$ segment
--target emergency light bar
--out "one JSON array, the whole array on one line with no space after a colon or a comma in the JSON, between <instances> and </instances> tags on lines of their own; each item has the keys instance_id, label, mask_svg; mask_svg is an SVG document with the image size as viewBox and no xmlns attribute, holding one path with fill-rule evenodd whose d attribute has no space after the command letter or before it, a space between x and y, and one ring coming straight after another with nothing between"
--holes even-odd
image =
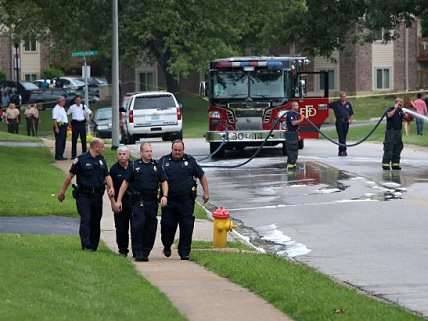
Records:
<instances>
[{"instance_id":1,"label":"emergency light bar","mask_svg":"<svg viewBox=\"0 0 428 321\"><path fill-rule=\"evenodd\" d=\"M280 69L284 67L283 61L277 60L269 60L265 61L222 61L218 62L215 64L215 68L220 68L218 69L227 68L235 68L256 67L264 67L268 69Z\"/></svg>"}]
</instances>

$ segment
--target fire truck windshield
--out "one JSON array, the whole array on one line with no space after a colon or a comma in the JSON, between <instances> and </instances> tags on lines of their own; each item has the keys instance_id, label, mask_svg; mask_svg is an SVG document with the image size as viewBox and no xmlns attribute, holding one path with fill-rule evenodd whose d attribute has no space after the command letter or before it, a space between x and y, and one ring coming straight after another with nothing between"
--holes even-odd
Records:
<instances>
[{"instance_id":1,"label":"fire truck windshield","mask_svg":"<svg viewBox=\"0 0 428 321\"><path fill-rule=\"evenodd\" d=\"M218 71L213 74L213 90L212 94L214 99L241 98L241 99L250 97L253 98L281 98L285 97L286 89L285 91L284 72L281 70L268 70L258 69L258 70L247 72L239 70L227 71Z\"/></svg>"}]
</instances>

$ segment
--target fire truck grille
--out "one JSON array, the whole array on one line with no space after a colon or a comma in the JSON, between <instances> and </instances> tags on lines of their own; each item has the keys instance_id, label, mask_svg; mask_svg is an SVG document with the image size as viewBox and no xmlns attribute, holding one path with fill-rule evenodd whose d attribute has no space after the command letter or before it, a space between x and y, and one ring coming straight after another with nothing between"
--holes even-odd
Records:
<instances>
[{"instance_id":1,"label":"fire truck grille","mask_svg":"<svg viewBox=\"0 0 428 321\"><path fill-rule=\"evenodd\" d=\"M272 115L272 109L268 110L267 110L264 115L263 120L264 123L269 123L271 121Z\"/></svg>"},{"instance_id":2,"label":"fire truck grille","mask_svg":"<svg viewBox=\"0 0 428 321\"><path fill-rule=\"evenodd\" d=\"M233 111L229 110L227 110L227 118L229 123L235 123L235 117Z\"/></svg>"}]
</instances>

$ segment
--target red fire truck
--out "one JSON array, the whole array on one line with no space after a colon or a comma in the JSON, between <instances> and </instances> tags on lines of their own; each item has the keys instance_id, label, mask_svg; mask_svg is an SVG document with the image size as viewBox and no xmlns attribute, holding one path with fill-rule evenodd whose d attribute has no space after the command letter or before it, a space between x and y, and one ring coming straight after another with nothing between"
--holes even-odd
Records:
<instances>
[{"instance_id":1,"label":"red fire truck","mask_svg":"<svg viewBox=\"0 0 428 321\"><path fill-rule=\"evenodd\" d=\"M201 83L201 94L208 96L208 106L209 128L205 138L210 145L211 154L218 149L223 141L227 141L215 156L220 157L224 154L224 149L242 149L248 146L258 146L264 141L278 118L282 116L290 109L292 101L298 101L301 113L315 124L320 127L328 116L328 72L307 72L303 69L310 61L305 57L235 57L215 60L210 63L206 82ZM265 146L272 146L283 143L283 153L286 154L285 141L285 126L277 122L270 138ZM319 133L306 121L300 125L299 142L299 147L303 149L303 138L319 138Z\"/></svg>"}]
</instances>

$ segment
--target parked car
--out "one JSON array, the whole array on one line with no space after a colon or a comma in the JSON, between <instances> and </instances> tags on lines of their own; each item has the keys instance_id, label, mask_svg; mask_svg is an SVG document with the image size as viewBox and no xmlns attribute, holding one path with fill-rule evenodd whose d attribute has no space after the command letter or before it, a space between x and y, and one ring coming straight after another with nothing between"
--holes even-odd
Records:
<instances>
[{"instance_id":1,"label":"parked car","mask_svg":"<svg viewBox=\"0 0 428 321\"><path fill-rule=\"evenodd\" d=\"M92 121L91 122L92 131L94 132L95 136L103 138L111 138L112 134L112 108L110 107L102 107L97 109L94 116Z\"/></svg>"},{"instance_id":2,"label":"parked car","mask_svg":"<svg viewBox=\"0 0 428 321\"><path fill-rule=\"evenodd\" d=\"M60 88L76 90L82 89L85 85L84 81L79 77L68 76L64 76L56 79L55 80L55 86L56 88Z\"/></svg>"},{"instance_id":3,"label":"parked car","mask_svg":"<svg viewBox=\"0 0 428 321\"><path fill-rule=\"evenodd\" d=\"M46 89L36 93L33 93L30 100L31 103L36 103L40 104L42 110L48 108L52 108L56 105L57 99L61 96L65 97L66 102L65 107L68 107L74 103L74 99L77 94L75 91L67 89L59 88L49 88L51 89Z\"/></svg>"},{"instance_id":4,"label":"parked car","mask_svg":"<svg viewBox=\"0 0 428 321\"><path fill-rule=\"evenodd\" d=\"M54 86L54 80L50 79L39 79L32 82L39 88L42 89L46 89L50 88Z\"/></svg>"},{"instance_id":5,"label":"parked car","mask_svg":"<svg viewBox=\"0 0 428 321\"><path fill-rule=\"evenodd\" d=\"M0 82L0 92L4 95L8 95L11 101L18 105L26 104L28 103L32 103L31 97L34 95L42 92L43 91L31 82L23 81L18 82L14 81L9 81L8 80Z\"/></svg>"},{"instance_id":6,"label":"parked car","mask_svg":"<svg viewBox=\"0 0 428 321\"><path fill-rule=\"evenodd\" d=\"M162 137L163 140L173 140L182 137L182 107L178 102L175 96L171 92L154 91L149 92L133 93L125 95L123 99L122 110L125 114L125 118L123 124L123 132L126 143L131 144L143 137Z\"/></svg>"}]
</instances>

